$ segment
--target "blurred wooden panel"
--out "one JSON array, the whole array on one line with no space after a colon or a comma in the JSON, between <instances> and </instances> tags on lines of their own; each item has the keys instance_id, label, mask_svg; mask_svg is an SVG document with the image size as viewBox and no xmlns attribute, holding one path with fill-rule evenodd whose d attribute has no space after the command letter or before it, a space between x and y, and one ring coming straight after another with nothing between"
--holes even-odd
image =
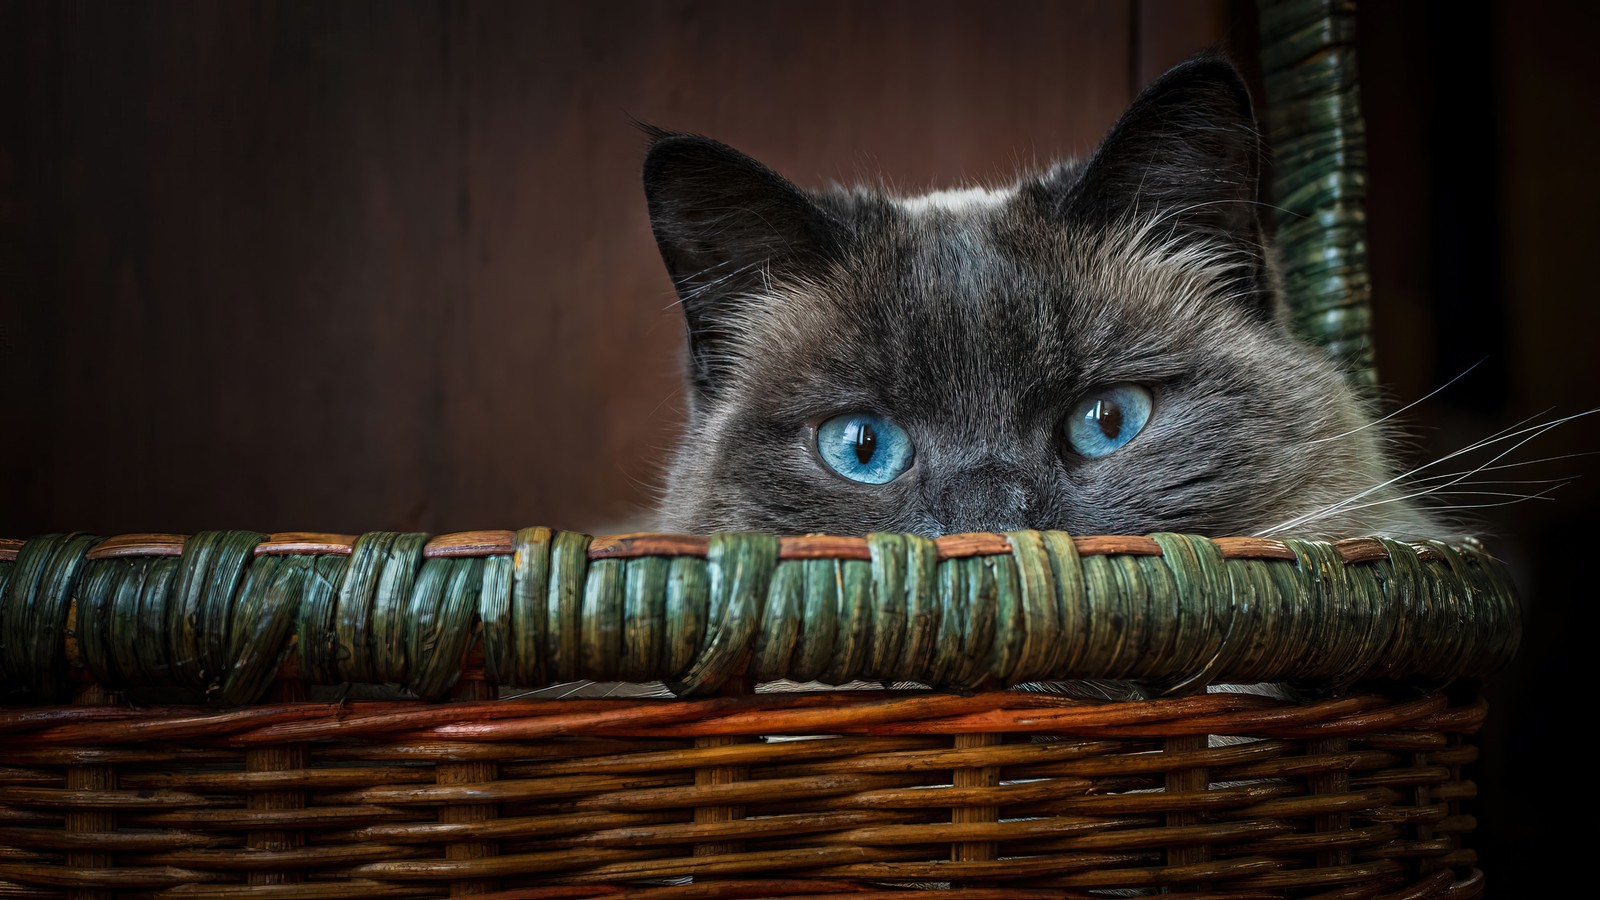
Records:
<instances>
[{"instance_id":1,"label":"blurred wooden panel","mask_svg":"<svg viewBox=\"0 0 1600 900\"><path fill-rule=\"evenodd\" d=\"M1135 31L1129 2L639 3L10 3L3 9L4 124L0 124L0 286L9 413L0 447L0 533L29 535L62 528L100 531L464 529L540 524L606 530L646 505L680 416L678 312L648 231L638 177L643 142L629 118L714 135L754 153L803 183L884 175L903 188L1009 176L1019 164L1089 149L1129 99Z\"/></svg>"},{"instance_id":2,"label":"blurred wooden panel","mask_svg":"<svg viewBox=\"0 0 1600 900\"><path fill-rule=\"evenodd\" d=\"M1374 296L1374 330L1379 357L1379 375L1396 407L1422 398L1441 385L1432 337L1435 330L1432 225L1434 132L1430 125L1430 102L1440 88L1436 74L1437 59L1418 48L1430 47L1428 7L1423 3L1368 3L1359 6L1358 52L1362 74L1372 77L1375 87L1361 91L1361 104L1368 128L1368 246ZM1406 89L1382 89L1384 84L1404 84Z\"/></svg>"},{"instance_id":3,"label":"blurred wooden panel","mask_svg":"<svg viewBox=\"0 0 1600 900\"><path fill-rule=\"evenodd\" d=\"M1494 128L1478 131L1498 161L1498 180L1488 183L1458 169L1447 187L1494 214L1500 246L1497 271L1505 298L1499 339L1492 344L1508 377L1495 394L1503 404L1490 424L1498 428L1532 415L1544 420L1600 408L1600 356L1593 347L1600 328L1594 261L1600 241L1600 100L1600 72L1593 63L1595 37L1600 34L1600 4L1569 2L1533 6L1494 0L1480 9L1494 77L1483 101ZM1593 592L1588 554L1575 539L1593 527L1600 497L1595 453L1600 452L1600 415L1591 415L1540 435L1507 461L1547 461L1488 476L1525 480L1569 479L1545 499L1489 510L1498 540L1515 548L1526 599L1526 630L1518 662L1494 683L1498 702L1486 724L1481 818L1495 825L1484 833L1483 856L1494 896L1555 896L1571 883L1550 860L1576 857L1585 841L1562 826L1568 805L1565 791L1530 790L1529 776L1567 748L1581 745L1585 729L1570 711L1593 704L1593 647L1586 639ZM1440 291L1440 315L1469 325L1475 311L1449 291ZM1514 483L1502 489L1532 494L1556 487L1553 483Z\"/></svg>"},{"instance_id":4,"label":"blurred wooden panel","mask_svg":"<svg viewBox=\"0 0 1600 900\"><path fill-rule=\"evenodd\" d=\"M1511 391L1514 408L1528 414L1551 407L1558 413L1576 413L1600 404L1595 338L1600 332L1600 311L1592 262L1600 231L1595 214L1600 207L1600 75L1592 64L1592 43L1600 31L1600 5L1559 3L1541 15L1503 1L1494 3L1492 28L1500 78L1494 100L1499 116L1498 133L1484 137L1495 141L1502 167L1498 195L1480 199L1498 208L1504 247L1503 278L1508 295L1507 314L1513 363L1523 374ZM1541 452L1548 455L1600 450L1599 416L1560 429L1541 441ZM1600 484L1588 479L1562 491L1561 516L1571 522L1589 521L1600 498ZM1592 463L1579 471L1593 471Z\"/></svg>"},{"instance_id":5,"label":"blurred wooden panel","mask_svg":"<svg viewBox=\"0 0 1600 900\"><path fill-rule=\"evenodd\" d=\"M1231 34L1237 4L1224 0L1141 0L1136 6L1137 16L1134 48L1135 56L1132 69L1137 81L1135 89L1153 80L1168 69L1195 54L1208 51L1238 51L1243 49ZM1256 45L1252 39L1247 42L1251 49Z\"/></svg>"}]
</instances>

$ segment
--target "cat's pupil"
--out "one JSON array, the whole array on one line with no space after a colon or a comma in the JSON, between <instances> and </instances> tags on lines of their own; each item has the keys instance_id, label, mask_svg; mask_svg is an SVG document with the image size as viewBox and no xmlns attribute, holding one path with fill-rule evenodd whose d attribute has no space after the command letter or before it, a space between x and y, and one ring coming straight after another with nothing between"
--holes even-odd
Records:
<instances>
[{"instance_id":1,"label":"cat's pupil","mask_svg":"<svg viewBox=\"0 0 1600 900\"><path fill-rule=\"evenodd\" d=\"M855 456L862 465L868 464L875 454L877 443L877 435L871 424L864 422L855 423L851 440L854 445Z\"/></svg>"},{"instance_id":2,"label":"cat's pupil","mask_svg":"<svg viewBox=\"0 0 1600 900\"><path fill-rule=\"evenodd\" d=\"M1107 438L1114 439L1121 434L1123 427L1123 413L1117 404L1103 400L1097 400L1089 416L1096 422L1101 431Z\"/></svg>"}]
</instances>

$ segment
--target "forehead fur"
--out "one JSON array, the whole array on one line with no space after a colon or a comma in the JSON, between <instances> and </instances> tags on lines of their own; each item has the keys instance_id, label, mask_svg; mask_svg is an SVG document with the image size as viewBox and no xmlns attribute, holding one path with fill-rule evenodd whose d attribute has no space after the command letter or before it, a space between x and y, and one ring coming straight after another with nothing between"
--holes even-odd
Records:
<instances>
[{"instance_id":1,"label":"forehead fur","mask_svg":"<svg viewBox=\"0 0 1600 900\"><path fill-rule=\"evenodd\" d=\"M1273 331L1243 311L1231 298L1230 248L1181 239L1156 220L1090 228L1052 221L1016 187L1003 190L976 188L902 199L858 190L820 195L819 200L855 227L857 251L828 268L799 277L765 280L764 290L733 306L738 325L733 363L750 377L765 369L793 376L813 369L835 387L853 375L937 390L930 380L967 385L966 395L985 384L1006 398L1050 380L1166 375L1188 365L1184 352L1221 336L1269 335ZM1036 371L1041 362L1057 367L1051 374Z\"/></svg>"}]
</instances>

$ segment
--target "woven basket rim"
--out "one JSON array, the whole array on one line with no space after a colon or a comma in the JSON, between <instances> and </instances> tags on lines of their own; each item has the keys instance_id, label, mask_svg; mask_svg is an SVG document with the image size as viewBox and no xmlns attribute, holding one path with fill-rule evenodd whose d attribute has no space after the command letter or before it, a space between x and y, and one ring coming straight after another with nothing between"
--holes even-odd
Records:
<instances>
[{"instance_id":1,"label":"woven basket rim","mask_svg":"<svg viewBox=\"0 0 1600 900\"><path fill-rule=\"evenodd\" d=\"M655 531L588 535L588 560L653 556L706 556L715 534L766 534L770 532L722 532L694 533ZM512 553L516 530L489 529L429 534L422 552L424 558L470 558ZM871 559L869 535L809 534L775 534L779 542L779 559ZM180 556L191 534L164 532L130 532L100 537L84 558L97 559ZM332 532L290 531L266 533L254 555L349 555L362 535ZM1074 535L1046 529L1071 539L1080 555L1162 555L1163 550L1150 534ZM1192 536L1214 543L1224 558L1295 560L1297 555L1284 538L1260 536ZM1011 553L1012 547L1006 532L965 532L931 537L940 559ZM1288 536L1290 540L1331 546L1347 564L1387 558L1389 550L1377 536L1356 536L1334 539ZM1486 553L1486 546L1474 537L1431 540L1401 539L1395 542L1412 545L1420 559L1441 559L1440 545ZM0 562L13 561L27 541L55 535L37 535L31 538L0 538Z\"/></svg>"},{"instance_id":2,"label":"woven basket rim","mask_svg":"<svg viewBox=\"0 0 1600 900\"><path fill-rule=\"evenodd\" d=\"M705 695L732 679L831 684L872 681L972 690L1060 680L1112 680L1156 696L1186 694L1216 683L1286 682L1339 691L1376 680L1438 684L1493 675L1511 661L1520 641L1520 604L1507 569L1476 542L1219 538L1174 534L1074 537L1054 530L963 534L931 539L909 535L628 534L597 537L541 528L445 534L374 532L363 534L203 532L197 534L51 535L8 546L0 565L0 691L22 689L45 702L86 681L109 688L201 688L231 706L260 699L275 678L296 677L313 684L402 685L424 698L441 698L461 678L532 689L582 681L663 684L679 696Z\"/></svg>"}]
</instances>

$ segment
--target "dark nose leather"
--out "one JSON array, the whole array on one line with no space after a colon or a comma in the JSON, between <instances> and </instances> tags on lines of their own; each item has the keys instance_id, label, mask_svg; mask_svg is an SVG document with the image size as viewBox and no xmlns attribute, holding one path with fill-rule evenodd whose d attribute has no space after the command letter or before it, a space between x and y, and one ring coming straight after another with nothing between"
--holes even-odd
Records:
<instances>
[{"instance_id":1,"label":"dark nose leather","mask_svg":"<svg viewBox=\"0 0 1600 900\"><path fill-rule=\"evenodd\" d=\"M1020 469L1003 463L989 462L962 469L943 478L930 501L930 512L945 533L1018 530L1029 527L1037 496L1035 489Z\"/></svg>"}]
</instances>

